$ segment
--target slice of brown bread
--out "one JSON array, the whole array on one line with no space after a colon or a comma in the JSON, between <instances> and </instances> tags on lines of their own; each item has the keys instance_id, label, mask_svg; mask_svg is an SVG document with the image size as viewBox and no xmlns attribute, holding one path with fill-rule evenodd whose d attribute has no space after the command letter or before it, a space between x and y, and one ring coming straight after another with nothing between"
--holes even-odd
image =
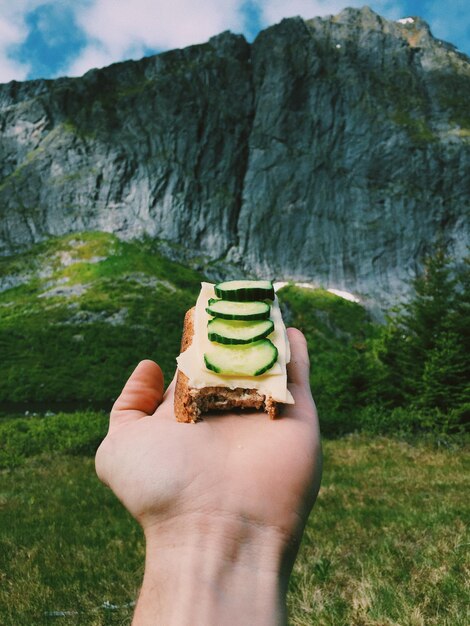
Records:
<instances>
[{"instance_id":1,"label":"slice of brown bread","mask_svg":"<svg viewBox=\"0 0 470 626\"><path fill-rule=\"evenodd\" d=\"M222 386L214 386L198 389L190 387L188 377L178 369L175 391L174 408L176 419L180 422L197 422L202 414L212 410L249 409L264 409L271 419L277 417L279 410L279 403L260 393L255 389L243 388L230 389ZM194 307L186 312L181 345L181 352L185 351L191 344L194 332Z\"/></svg>"}]
</instances>

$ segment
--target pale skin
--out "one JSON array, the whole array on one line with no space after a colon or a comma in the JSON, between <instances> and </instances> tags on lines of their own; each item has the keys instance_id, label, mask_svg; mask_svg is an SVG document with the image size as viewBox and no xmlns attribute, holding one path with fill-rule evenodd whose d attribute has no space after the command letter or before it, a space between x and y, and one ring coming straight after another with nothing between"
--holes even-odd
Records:
<instances>
[{"instance_id":1,"label":"pale skin","mask_svg":"<svg viewBox=\"0 0 470 626\"><path fill-rule=\"evenodd\" d=\"M288 329L292 355L288 370L289 387L296 405L286 405L279 419L271 420L262 412L219 413L208 416L196 424L177 423L173 410L174 379L164 395L162 369L152 361L142 361L133 372L111 412L109 430L96 455L96 467L99 478L110 487L143 528L146 540L145 572L132 626L241 626L279 626L287 624L286 605L287 586L305 524L319 489L321 474L321 452L318 420L309 385L309 360L304 336L297 329Z\"/></svg>"}]
</instances>

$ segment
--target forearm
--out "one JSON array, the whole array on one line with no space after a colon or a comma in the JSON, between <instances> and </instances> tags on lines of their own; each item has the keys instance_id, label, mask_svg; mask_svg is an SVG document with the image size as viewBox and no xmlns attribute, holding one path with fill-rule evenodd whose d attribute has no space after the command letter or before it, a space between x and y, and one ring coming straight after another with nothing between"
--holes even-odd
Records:
<instances>
[{"instance_id":1,"label":"forearm","mask_svg":"<svg viewBox=\"0 0 470 626\"><path fill-rule=\"evenodd\" d=\"M178 571L174 571L165 559L160 559L158 565L147 566L133 622L134 626L162 625L167 626L209 626L251 624L258 626L282 626L286 623L284 598L279 580L275 575L237 566L230 563L219 564L216 568L205 555L199 554L177 562Z\"/></svg>"},{"instance_id":2,"label":"forearm","mask_svg":"<svg viewBox=\"0 0 470 626\"><path fill-rule=\"evenodd\" d=\"M285 541L276 531L256 528L246 523L229 521L221 524L217 518L213 523L205 521L198 527L166 529L155 529L147 535L147 552L144 578L134 617L133 626L151 626L161 624L165 626L209 626L251 624L258 626L284 626L286 622L285 598L288 580L285 563Z\"/></svg>"}]
</instances>

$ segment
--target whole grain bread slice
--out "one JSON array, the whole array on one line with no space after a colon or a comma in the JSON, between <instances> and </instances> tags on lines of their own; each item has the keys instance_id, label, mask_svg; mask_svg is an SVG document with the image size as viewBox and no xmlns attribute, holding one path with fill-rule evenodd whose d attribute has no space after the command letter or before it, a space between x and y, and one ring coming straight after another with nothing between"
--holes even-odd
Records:
<instances>
[{"instance_id":1,"label":"whole grain bread slice","mask_svg":"<svg viewBox=\"0 0 470 626\"><path fill-rule=\"evenodd\" d=\"M238 388L232 389L222 386L212 386L199 389L191 388L188 377L178 369L175 391L174 408L176 419L180 422L193 423L201 419L201 415L212 410L251 409L264 410L272 420L279 414L279 403L259 392L255 389L245 388ZM191 344L194 333L194 307L187 311L184 322L181 346L181 352L185 351Z\"/></svg>"}]
</instances>

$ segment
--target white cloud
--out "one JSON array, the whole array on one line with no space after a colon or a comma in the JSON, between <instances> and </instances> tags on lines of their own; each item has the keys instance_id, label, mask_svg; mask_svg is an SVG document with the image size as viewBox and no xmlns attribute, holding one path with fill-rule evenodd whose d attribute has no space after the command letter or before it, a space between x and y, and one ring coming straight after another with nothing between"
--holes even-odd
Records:
<instances>
[{"instance_id":1,"label":"white cloud","mask_svg":"<svg viewBox=\"0 0 470 626\"><path fill-rule=\"evenodd\" d=\"M390 19L394 19L401 16L401 12L403 7L403 2L393 2L389 0L378 0L371 2L364 0L259 0L259 4L261 9L263 20L266 25L275 23L286 17L299 16L308 19L320 16L334 15L342 11L345 7L360 8L367 4L376 12Z\"/></svg>"},{"instance_id":2,"label":"white cloud","mask_svg":"<svg viewBox=\"0 0 470 626\"><path fill-rule=\"evenodd\" d=\"M22 81L26 79L30 70L30 66L26 64L10 59L0 46L0 84L7 83L13 80Z\"/></svg>"},{"instance_id":3,"label":"white cloud","mask_svg":"<svg viewBox=\"0 0 470 626\"><path fill-rule=\"evenodd\" d=\"M87 46L71 64L67 69L65 73L69 76L81 76L89 70L93 68L97 68L104 67L120 59L118 59L108 50L102 48L99 43L92 43ZM62 75L65 72L61 72Z\"/></svg>"},{"instance_id":4,"label":"white cloud","mask_svg":"<svg viewBox=\"0 0 470 626\"><path fill-rule=\"evenodd\" d=\"M13 51L15 46L19 46L24 43L28 35L28 29L26 23L26 15L42 4L45 4L47 0L0 0L0 83L16 80L20 81L25 79L30 71L31 65L26 62L22 62L15 58Z\"/></svg>"},{"instance_id":5,"label":"white cloud","mask_svg":"<svg viewBox=\"0 0 470 626\"><path fill-rule=\"evenodd\" d=\"M100 67L119 60L142 57L148 49L163 50L182 47L207 41L210 37L226 30L242 33L246 22L244 10L245 0L139 0L93 0L86 5L77 8L76 13L77 22L88 37L89 43L67 69L66 74L74 76L80 75L92 67ZM252 0L252 4L259 9L261 25L265 27L280 21L284 17L299 15L306 18L337 13L347 6L363 6L365 0ZM400 15L400 3L389 0L378 0L377 4Z\"/></svg>"},{"instance_id":6,"label":"white cloud","mask_svg":"<svg viewBox=\"0 0 470 626\"><path fill-rule=\"evenodd\" d=\"M135 58L143 55L146 49L169 49L203 42L212 36L228 29L241 33L243 27L243 14L241 8L243 3L238 0L201 0L197 2L193 0L135 0L131 3L127 0L96 0L91 5L77 9L77 21L91 42L67 70L68 75L77 75L94 66L128 58Z\"/></svg>"},{"instance_id":7,"label":"white cloud","mask_svg":"<svg viewBox=\"0 0 470 626\"><path fill-rule=\"evenodd\" d=\"M21 21L11 20L0 15L0 83L4 83L14 79L19 80L23 80L27 75L29 69L28 65L19 62L13 59L9 54L10 47L22 42L26 35L25 30L22 26Z\"/></svg>"},{"instance_id":8,"label":"white cloud","mask_svg":"<svg viewBox=\"0 0 470 626\"><path fill-rule=\"evenodd\" d=\"M69 29L68 31L71 9L73 13L74 6L67 6L66 2L46 2L46 0L41 4L47 6L47 11L43 11L37 18L37 28L45 39L47 39L49 45L54 46L59 46L65 42L69 34Z\"/></svg>"},{"instance_id":9,"label":"white cloud","mask_svg":"<svg viewBox=\"0 0 470 626\"><path fill-rule=\"evenodd\" d=\"M68 19L72 10L77 25L83 32L87 43L70 62L64 73L77 76L94 67L102 67L114 62L130 58L140 58L150 50L165 50L203 42L227 29L240 34L254 28L246 11L249 5L257 16L256 25L264 28L290 16L299 15L304 18L337 14L347 6L359 8L367 3L376 12L391 20L408 16L408 0L287 0L0 0L0 82L25 79L34 66L34 60L20 62L14 55L14 49L26 41L28 34L27 15L42 5L48 5L49 11L39 14L37 26L48 39L60 45L61 37L60 20ZM428 21L435 36L456 43L460 40L464 45L470 39L467 0L454 0L445 6L440 0L428 0L423 6L423 18Z\"/></svg>"},{"instance_id":10,"label":"white cloud","mask_svg":"<svg viewBox=\"0 0 470 626\"><path fill-rule=\"evenodd\" d=\"M273 24L278 22L285 17L298 16L308 19L315 17L335 14L339 12L346 6L343 0L338 0L328 1L324 0L262 0L260 3L263 19L266 24ZM352 0L346 4L350 7L358 3Z\"/></svg>"}]
</instances>

